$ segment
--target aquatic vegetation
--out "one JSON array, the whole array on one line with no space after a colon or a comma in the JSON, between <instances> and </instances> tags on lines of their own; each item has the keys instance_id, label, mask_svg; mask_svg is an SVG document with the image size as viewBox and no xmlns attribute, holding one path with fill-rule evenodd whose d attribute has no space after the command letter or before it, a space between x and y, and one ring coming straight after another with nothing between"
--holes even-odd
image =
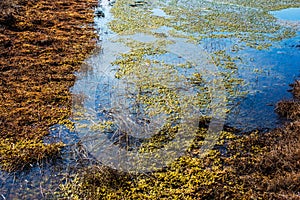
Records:
<instances>
[{"instance_id":1,"label":"aquatic vegetation","mask_svg":"<svg viewBox=\"0 0 300 200\"><path fill-rule=\"evenodd\" d=\"M119 0L112 9L114 18L110 23L110 28L120 35L126 35L138 33L152 34L156 36L160 29L165 30L164 37L159 38L161 42L166 41L163 45L147 44L149 48L158 52L149 53L144 44L133 42L130 46L127 42L123 42L135 50L129 55L122 55L124 58L113 63L119 66L116 78L123 78L124 74L129 77L149 64L144 64L146 55L160 54L166 50L167 44L178 38L186 38L188 42L203 45L209 44L211 42L205 39L230 39L229 45L224 47L208 47L203 54L207 53L207 57L211 57L214 65L218 66L220 72L216 72L213 76L222 78L228 95L231 99L225 99L230 103L235 98L243 95L247 92L246 88L242 88L246 83L238 77L239 65L247 65L246 60L248 59L241 56L234 56L238 51L249 47L259 50L267 49L271 46L272 42L295 36L295 30L289 27L285 27L277 23L276 19L269 13L269 8L258 8L257 6L243 5L245 1L232 2L234 3L199 1L187 2L183 0L181 1L161 1L153 3L147 1L138 6L131 6L133 1ZM150 9L158 6L163 14L157 15ZM278 3L293 6L288 2ZM263 1L258 3L260 5L267 3ZM128 13L122 14L125 9ZM203 73L202 70L199 74Z\"/></svg>"},{"instance_id":2,"label":"aquatic vegetation","mask_svg":"<svg viewBox=\"0 0 300 200\"><path fill-rule=\"evenodd\" d=\"M30 167L30 164L34 163L34 161L39 161L51 157L55 157L59 155L59 151L65 146L61 143L49 144L47 145L43 144L43 141L34 139L28 139L20 140L16 142L10 139L5 139L0 142L1 149L0 153L1 167L9 171L21 170L27 167Z\"/></svg>"},{"instance_id":3,"label":"aquatic vegetation","mask_svg":"<svg viewBox=\"0 0 300 200\"><path fill-rule=\"evenodd\" d=\"M254 8L258 8L270 10L277 10L292 7L298 7L300 6L300 2L297 0L287 0L283 1L271 0L272 1L264 0L255 1L253 0L229 0L228 3L231 3L239 5L246 6Z\"/></svg>"},{"instance_id":4,"label":"aquatic vegetation","mask_svg":"<svg viewBox=\"0 0 300 200\"><path fill-rule=\"evenodd\" d=\"M237 134L223 131L219 140L219 146L212 150L204 157L199 158L199 150L203 144L204 133L206 132L205 128L198 133L194 143L185 155L175 160L163 169L147 174L126 174L115 171L112 173L110 169L105 172L99 170L95 172L96 166L84 169L84 173L79 173L72 178L67 184L61 185L62 191L62 198L71 197L75 199L79 199L83 197L91 198L112 199L119 199L123 198L134 199L165 199L169 198L178 199L221 199L225 198L238 199L297 199L299 196L300 181L299 151L300 147L299 128L298 118L285 127L266 133L262 133L255 131L242 136L237 136Z\"/></svg>"},{"instance_id":5,"label":"aquatic vegetation","mask_svg":"<svg viewBox=\"0 0 300 200\"><path fill-rule=\"evenodd\" d=\"M160 9L165 12L165 16L156 16L151 14L151 2L134 5L132 1L120 0L115 5L112 11L115 18L110 24L112 30L121 35L128 35L138 33L144 33L157 36L158 30L161 26L168 26L171 30L158 38L165 43L161 45L151 42L123 41L132 50L119 56L113 63L116 70L116 78L129 81L135 92L130 97L141 107L146 116L166 113L170 118L160 131L143 141L138 153L151 152L163 147L175 138L178 131L178 126L175 122L181 110L176 90L168 85L172 80L181 81L194 88L193 98L187 100L187 104L191 103L203 109L209 109L212 98L208 82L215 82L215 87L225 89L228 96L221 94L220 98L229 105L233 99L243 95L243 81L237 77L240 62L244 61L242 57L234 56L232 52L237 52L241 49L250 47L259 50L267 49L275 41L294 36L295 30L279 25L276 21L267 11L299 4L293 1L276 1L273 5L265 1L236 1L226 2L194 1L190 3L183 1L169 1L165 3L159 2ZM100 170L95 172L96 166L84 169L84 173L79 173L71 177L66 184L61 185L62 193L62 198L71 197L75 199L87 198L110 199L225 199L290 199L299 197L299 125L297 121L299 116L295 115L292 122L284 128L264 133L255 130L249 133L241 133L233 128L227 131L222 131L216 139L212 136L207 141L209 116L199 119L199 127L192 133L196 136L182 157L175 158L164 167L147 173L125 173L114 171L112 179L110 168L107 174ZM159 57L168 53L168 37L184 38L186 42L197 44L205 43L205 38L230 39L235 43L228 48L217 48L204 52L211 57L209 61L219 68L218 72L209 74L202 68L192 71L197 67L194 63L184 62L177 65L166 63ZM202 148L210 140L218 140L213 148L204 155ZM192 73L187 73L182 76L179 72L181 68L191 69ZM283 115L289 115L286 109L291 107L279 106ZM293 104L293 109L297 110L300 104ZM218 78L224 82L224 88L218 82Z\"/></svg>"},{"instance_id":6,"label":"aquatic vegetation","mask_svg":"<svg viewBox=\"0 0 300 200\"><path fill-rule=\"evenodd\" d=\"M85 175L76 177L72 182L62 185L65 197L70 197L71 193L75 198L79 198L83 196L92 198L115 199L125 198L132 199L138 198L145 199L161 199L171 197L175 199L220 199L229 197L234 199L269 198L279 198L283 196L287 198L296 198L299 191L299 141L298 132L294 132L296 124L290 124L287 128L292 130L284 134L285 130L278 130L262 135L255 131L247 136L236 136L231 134L227 136L227 147L225 153L219 150L211 150L207 156L201 159L197 157L197 145L191 149L191 154L182 157L176 160L163 170L154 172L150 174L131 174L130 176L116 173L114 178L106 182L102 180L108 175L105 173L91 173L90 169L85 169ZM118 184L114 184L115 180L119 180ZM73 191L68 194L67 191Z\"/></svg>"},{"instance_id":7,"label":"aquatic vegetation","mask_svg":"<svg viewBox=\"0 0 300 200\"><path fill-rule=\"evenodd\" d=\"M71 128L72 124L68 120L71 114L71 95L69 91L75 80L74 72L79 69L82 62L95 47L95 35L91 26L93 22L93 14L92 7L97 5L97 1L38 1L34 0L26 1L16 0L8 1L1 1L0 30L0 115L0 165L2 169L10 171L21 169L25 166L38 160L56 155L64 145L61 143L43 144L43 136L49 134L49 127L58 123L67 123Z\"/></svg>"},{"instance_id":8,"label":"aquatic vegetation","mask_svg":"<svg viewBox=\"0 0 300 200\"><path fill-rule=\"evenodd\" d=\"M114 32L122 34L130 34L140 32L145 33L152 29L158 28L167 24L168 22L165 18L158 16L151 15L151 11L150 10L144 8L149 8L150 5L148 3L141 5L143 6L133 7L129 5L133 2L130 0L122 0L116 2L112 10L112 14L114 14L115 18L115 19L110 22L110 27Z\"/></svg>"},{"instance_id":9,"label":"aquatic vegetation","mask_svg":"<svg viewBox=\"0 0 300 200\"><path fill-rule=\"evenodd\" d=\"M244 41L248 47L249 46L261 49L268 47L273 39L279 37L276 35L282 35L282 31L286 31L285 37L289 37L293 36L294 32L289 30L289 28L281 27L276 22L273 16L269 15L268 10L258 10L253 7L242 7L238 6L238 3L234 4L228 4L221 2L208 3L208 2L194 3L197 5L193 8L187 8L183 1L183 4L171 6L167 5L162 8L168 15L175 16L169 19L171 25L175 30L188 33L192 33L195 40L199 42L204 38L237 38L236 45L243 46ZM174 7L180 5L180 9Z\"/></svg>"},{"instance_id":10,"label":"aquatic vegetation","mask_svg":"<svg viewBox=\"0 0 300 200\"><path fill-rule=\"evenodd\" d=\"M171 4L159 4L167 16L158 16L149 11L152 5L147 1L135 1L119 0L112 11L116 18L110 24L112 30L121 35L140 33L151 34L157 39L155 43L122 40L132 50L119 56L112 64L116 69L116 79L127 80L131 88L128 99L140 108L144 119L157 115L168 116L161 129L141 145L140 152L150 152L160 148L174 139L180 128L176 122L185 114L185 106L190 104L205 111L210 109L212 97L208 83L214 83L215 88L224 89L227 95L220 95L221 99L229 105L234 98L243 96L243 82L237 75L239 64L244 59L230 54L248 46L260 50L270 47L272 42L293 36L295 30L278 25L267 11L285 7L300 5L295 1L274 1L273 5L266 1L231 1L223 2L197 1L190 3L183 1L167 1ZM74 124L68 118L72 115L74 120L85 119L85 111L80 109L86 96L74 95L75 113L71 114L72 103L69 88L74 83L75 77L72 73L79 69L83 59L91 52L95 44L91 39L95 37L93 30L89 25L92 21L92 12L85 9L97 4L95 1L19 1L11 1L24 6L8 6L0 18L0 37L1 41L0 74L0 159L2 169L10 171L21 169L38 160L57 155L64 144L60 143L45 144L42 139L48 132L49 125L62 124L72 128ZM209 139L218 141L204 156L201 147L209 143L207 125L211 119L207 115L200 119L196 129L189 129L196 137L181 157L170 160L167 166L148 173L125 173L97 164L79 169L76 174L68 175L60 186L61 190L57 197L63 199L169 199L295 199L299 197L300 180L299 169L299 115L289 111L298 111L298 99L287 103L283 102L278 104L278 113L288 117L293 121L284 128L265 133L257 131L240 134L238 129L223 130L217 138L213 136ZM210 56L212 63L219 68L219 72L208 73L204 70L194 70L203 63L184 62L173 64L162 62L163 58L168 53L167 46L173 42L168 37L184 38L194 44L203 44L205 38L225 39L230 38L236 43L224 50L218 47L205 53ZM102 131L112 128L115 122L108 120L91 126L91 130ZM181 98L179 90L188 86L193 92L186 98ZM295 98L299 98L299 83L295 82L292 92ZM172 27L170 31L162 34L157 29L163 26ZM224 88L218 81L225 81ZM194 3L203 4L200 9ZM82 65L88 70L88 65Z\"/></svg>"}]
</instances>

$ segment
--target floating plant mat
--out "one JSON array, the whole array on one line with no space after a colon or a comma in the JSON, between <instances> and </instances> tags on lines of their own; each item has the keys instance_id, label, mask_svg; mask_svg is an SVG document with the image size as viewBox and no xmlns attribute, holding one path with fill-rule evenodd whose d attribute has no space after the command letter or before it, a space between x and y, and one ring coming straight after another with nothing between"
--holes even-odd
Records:
<instances>
[{"instance_id":1,"label":"floating plant mat","mask_svg":"<svg viewBox=\"0 0 300 200\"><path fill-rule=\"evenodd\" d=\"M202 151L213 147L215 140L226 122L239 128L273 128L257 122L271 118L266 115L254 114L266 106L265 96L259 98L259 92L266 93L264 84L270 81L283 81L282 73L277 72L279 64L271 64L272 59L262 67L258 57L267 57L280 50L272 45L281 46L281 39L295 37L297 31L291 27L280 25L273 16L261 7L251 7L251 5L228 3L213 1L133 1L119 0L112 7L109 2L103 1L101 10L104 16L97 19L101 48L101 52L92 56L86 63L91 70L87 72L78 74L78 79L72 90L76 98L82 100L74 102L74 115L75 131L88 151L97 160L106 165L116 169L128 171L137 170L148 171L165 166L184 153L191 144L199 126L199 122L204 118L211 120L207 137L208 145L203 147ZM252 115L246 115L250 106L254 106L263 105L254 109L250 108ZM269 73L272 78L265 81L263 77ZM258 84L253 84L254 79L262 79ZM293 50L288 47L286 53L288 54ZM299 54L295 53L293 59L297 59ZM253 93L257 102L253 103ZM269 113L272 108L263 110ZM294 76L295 70L288 74ZM278 98L285 94L279 92ZM236 121L236 116L242 117ZM237 108L238 103L243 105ZM272 103L280 99L275 99Z\"/></svg>"}]
</instances>

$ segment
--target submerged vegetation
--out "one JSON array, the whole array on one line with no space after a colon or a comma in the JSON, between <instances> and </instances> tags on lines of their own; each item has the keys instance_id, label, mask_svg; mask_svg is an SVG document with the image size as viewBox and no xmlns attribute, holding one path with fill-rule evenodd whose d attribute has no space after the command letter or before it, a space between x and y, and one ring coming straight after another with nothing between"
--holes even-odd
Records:
<instances>
[{"instance_id":1,"label":"submerged vegetation","mask_svg":"<svg viewBox=\"0 0 300 200\"><path fill-rule=\"evenodd\" d=\"M225 83L213 85L219 89L224 89L226 94L219 96L230 106L232 99L243 96L244 80L237 78L239 64L246 62L243 57L231 55L244 48L253 48L257 50L267 49L275 42L295 35L295 30L290 27L284 27L277 23L275 18L268 13L268 11L287 7L300 6L300 1L276 1L272 4L268 1L228 1L224 2L212 1L178 1L156 2L164 13L157 16L151 12L152 4L148 1L140 1L136 4L126 0L118 0L112 10L115 18L110 23L111 30L125 36L137 33L152 35L156 38L155 42L146 42L123 40L126 45L132 48L130 52L119 55L113 64L117 70L116 78L120 79L131 80L138 89L132 98L146 109L146 115L167 113L172 120L180 118L180 105L176 91L163 81L186 79L192 86L196 99L191 98L187 100L187 104L194 104L204 109L211 109L208 105L213 100L207 84L211 79L205 79L207 63L196 63L203 66L202 71L195 70L196 64L187 59L183 63L169 64L162 59L164 55L172 52L167 46L177 42L175 38L184 38L186 43L200 44L205 43L205 39L231 39L232 45L225 49L215 48L201 52L210 56L209 62L218 67L218 72L210 73L215 79L220 78ZM276 111L283 117L288 117L291 121L283 127L269 132L253 131L247 133L227 127L220 134L213 148L203 156L202 147L210 143L205 138L209 135L208 131L209 117L204 120L199 118L199 128L193 129L195 138L182 156L175 158L163 168L147 172L126 173L104 168L97 165L93 165L70 177L70 182L61 185L62 193L62 198L72 197L74 199L201 199L298 199L300 192L299 123L299 101L298 96L299 84L297 81L292 90L295 97L293 101L283 101L278 103ZM142 143L139 153L150 152L165 146L176 137L178 130L177 123L173 124ZM180 68L188 69L196 73L179 74ZM160 28L164 31L162 36Z\"/></svg>"},{"instance_id":2,"label":"submerged vegetation","mask_svg":"<svg viewBox=\"0 0 300 200\"><path fill-rule=\"evenodd\" d=\"M164 13L162 16L153 14L151 10L154 3L147 1L117 0L112 9L115 18L110 23L111 30L125 38L119 41L132 49L128 52L123 53L111 64L116 71L115 78L119 80L126 80L130 87L128 99L138 108L142 110L143 123L147 123L154 116L168 116L159 132L143 141L138 150L141 154L154 151L168 145L176 137L181 127L178 122L186 113L188 106L197 107L205 116L196 116L197 126L184 129L193 136L193 140L180 157L172 157L166 166L152 171L121 172L94 161L90 154L81 149L84 158L92 160L88 166L78 167L74 173L68 175L61 184L59 193L55 193L57 199L296 199L300 198L300 113L300 85L298 81L292 85L293 100L282 101L277 104L276 113L291 120L283 127L267 132L253 131L245 133L230 127L225 127L216 138L206 139L209 134L208 128L211 117L206 115L213 106L221 113L227 113L235 98L241 97L245 94L244 81L238 77L239 64L247 62L243 58L232 54L244 48L252 48L258 50L267 49L276 41L294 36L295 32L294 28L281 26L267 11L300 5L299 0L273 1L260 0L252 1L243 0L217 1L162 1L156 2ZM90 9L98 3L94 0L59 0L55 1L33 0L7 0L1 2L0 31L0 158L1 169L9 171L20 170L38 160L57 155L66 144L60 143L45 144L43 139L49 132L49 126L56 124L73 125L70 120L72 101L69 89L74 83L75 79L73 72L78 71L84 60L95 47L95 35L91 26L93 15ZM205 39L230 39L233 44L226 49L206 47L200 51L210 58L200 63L174 54L182 62L174 63L164 62L164 56L171 54L169 47L177 41L173 38L184 39L184 42L199 45L205 43ZM114 121L104 120L100 123L91 125L90 130L99 131L114 129ZM157 39L153 42L143 42L125 37L136 33L145 33ZM212 104L213 97L209 83L223 92L216 94L226 106L221 108ZM210 140L216 140L214 147L203 154L202 147L209 144ZM73 120L88 120L83 113L73 113ZM85 97L78 95L78 112ZM209 72L207 64L215 65L217 71ZM180 93L190 93L183 98Z\"/></svg>"},{"instance_id":3,"label":"submerged vegetation","mask_svg":"<svg viewBox=\"0 0 300 200\"><path fill-rule=\"evenodd\" d=\"M299 115L292 114L295 118L284 127L266 133L257 131L251 132L238 136L236 130L232 129L227 131L223 131L215 148L209 151L205 157L199 157L199 151L203 143L203 138L207 130L204 128L200 128L194 141L190 148L185 155L175 160L165 168L151 173L140 173L130 174L95 165L89 167L71 177L71 181L66 184L61 185L62 192L61 198L83 199L81 198L94 199L197 199L299 199L300 187L300 139L299 134L300 130ZM296 83L293 87L294 100L288 101L296 107L296 110L290 110L279 101L277 109L279 113L289 113L298 112L299 108L299 84Z\"/></svg>"},{"instance_id":4,"label":"submerged vegetation","mask_svg":"<svg viewBox=\"0 0 300 200\"><path fill-rule=\"evenodd\" d=\"M299 1L289 0L280 1L276 0L259 0L259 2L252 0L228 0L230 1L226 1L226 2L239 5L251 7L264 9L267 10L276 10L293 7L299 7Z\"/></svg>"},{"instance_id":5,"label":"submerged vegetation","mask_svg":"<svg viewBox=\"0 0 300 200\"><path fill-rule=\"evenodd\" d=\"M281 40L281 39L294 36L295 32L291 29L287 27L283 27L276 23L276 19L267 12L278 7L297 7L300 3L296 1L281 2L277 1L273 5L267 1L261 1L254 4L249 1L236 1L232 3L220 1L165 1L154 2L160 6L162 11L164 11L164 15L160 16L151 13L151 2L147 2L138 8L129 6L132 0L122 0L117 2L112 11L116 18L111 23L111 29L117 33L122 34L130 34L139 32L156 34L156 29L162 26L173 28L168 34L178 37L185 37L195 42L200 42L204 38L236 38L235 43L240 47L246 45L260 49L269 47L273 41ZM270 7L264 8L263 4L268 4ZM125 15L123 13L124 9L127 11Z\"/></svg>"},{"instance_id":6,"label":"submerged vegetation","mask_svg":"<svg viewBox=\"0 0 300 200\"><path fill-rule=\"evenodd\" d=\"M10 171L21 169L37 160L56 155L64 145L63 143L43 144L43 137L48 134L50 126L59 123L65 123L71 115L71 95L69 91L75 80L73 72L79 69L82 62L95 47L95 34L92 26L93 20L93 13L92 8L97 5L97 1L91 0L72 1L68 0L42 1L38 0L5 0L0 2L0 126L0 165L2 169Z\"/></svg>"}]
</instances>

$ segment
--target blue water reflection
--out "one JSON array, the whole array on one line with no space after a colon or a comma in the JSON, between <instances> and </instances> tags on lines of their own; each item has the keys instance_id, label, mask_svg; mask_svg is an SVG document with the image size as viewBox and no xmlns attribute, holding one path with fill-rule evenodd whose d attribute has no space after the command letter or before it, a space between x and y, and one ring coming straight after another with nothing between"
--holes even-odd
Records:
<instances>
[{"instance_id":1,"label":"blue water reflection","mask_svg":"<svg viewBox=\"0 0 300 200\"><path fill-rule=\"evenodd\" d=\"M287 8L289 9L278 10L280 11L274 11L270 13L272 14L277 18L283 20L300 21L300 8Z\"/></svg>"}]
</instances>

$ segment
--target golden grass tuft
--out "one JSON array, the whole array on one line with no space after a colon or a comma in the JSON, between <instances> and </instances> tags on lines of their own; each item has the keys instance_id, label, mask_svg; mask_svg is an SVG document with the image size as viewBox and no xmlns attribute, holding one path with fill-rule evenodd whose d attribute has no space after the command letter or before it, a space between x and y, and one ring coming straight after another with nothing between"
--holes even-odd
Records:
<instances>
[{"instance_id":1,"label":"golden grass tuft","mask_svg":"<svg viewBox=\"0 0 300 200\"><path fill-rule=\"evenodd\" d=\"M0 4L0 99L0 152L0 166L4 169L9 171L23 168L22 163L26 164L45 157L57 153L62 144L56 144L44 145L42 139L47 134L51 125L65 121L71 115L71 95L68 89L74 84L75 78L74 72L79 69L83 61L95 47L95 40L96 36L92 27L93 19L93 7L97 6L97 0L56 0L52 1L40 0L2 0Z\"/></svg>"}]
</instances>

